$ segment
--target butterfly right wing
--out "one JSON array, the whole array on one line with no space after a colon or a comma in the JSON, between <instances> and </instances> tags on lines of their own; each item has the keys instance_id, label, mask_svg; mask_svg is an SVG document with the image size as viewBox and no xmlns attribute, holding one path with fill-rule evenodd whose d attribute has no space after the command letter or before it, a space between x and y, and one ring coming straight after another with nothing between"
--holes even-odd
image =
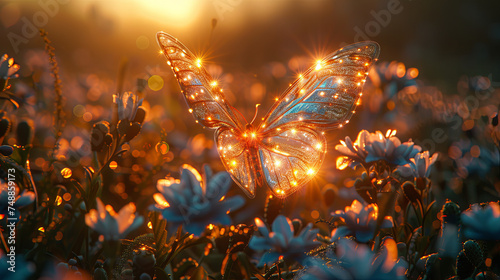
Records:
<instances>
[{"instance_id":1,"label":"butterfly right wing","mask_svg":"<svg viewBox=\"0 0 500 280\"><path fill-rule=\"evenodd\" d=\"M370 67L376 60L379 52L379 46L374 42L363 42L350 45L331 54L319 61L317 65L312 67L296 80L280 97L258 128L257 134L261 135L262 140L259 149L260 161L263 180L277 196L285 197L294 192L311 180L319 169L326 153L326 140L322 133L326 130L341 126L349 121L357 104Z\"/></svg>"},{"instance_id":2,"label":"butterfly right wing","mask_svg":"<svg viewBox=\"0 0 500 280\"><path fill-rule=\"evenodd\" d=\"M201 61L186 47L174 37L164 32L158 32L157 37L158 43L162 49L162 52L168 60L168 64L170 65L179 84L182 92L190 108L189 112L193 114L197 121L208 128L213 128L226 127L241 130L243 126L235 112L225 99L222 89L218 87L216 81L212 79L205 69L201 64Z\"/></svg>"},{"instance_id":3,"label":"butterfly right wing","mask_svg":"<svg viewBox=\"0 0 500 280\"><path fill-rule=\"evenodd\" d=\"M279 131L272 133L268 133L261 141L258 149L262 178L277 197L284 198L293 193L303 186L313 178L319 170L325 157L327 144L326 139L322 132L316 130L306 126L282 126Z\"/></svg>"}]
</instances>

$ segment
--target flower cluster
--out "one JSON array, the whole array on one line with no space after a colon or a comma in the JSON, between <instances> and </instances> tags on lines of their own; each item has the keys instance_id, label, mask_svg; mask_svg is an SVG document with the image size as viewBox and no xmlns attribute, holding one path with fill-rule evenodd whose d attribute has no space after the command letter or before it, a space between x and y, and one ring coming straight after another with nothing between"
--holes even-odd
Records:
<instances>
[{"instance_id":1,"label":"flower cluster","mask_svg":"<svg viewBox=\"0 0 500 280\"><path fill-rule=\"evenodd\" d=\"M249 247L254 250L261 251L267 251L261 258L258 266L269 265L275 262L281 258L288 259L293 259L300 262L306 257L306 253L319 245L319 243L316 238L319 229L312 229L312 224L308 224L301 232L294 236L294 229L291 220L284 216L280 215L273 221L271 233L263 222L258 218L255 219L258 230L262 236L253 236L249 243Z\"/></svg>"},{"instance_id":2,"label":"flower cluster","mask_svg":"<svg viewBox=\"0 0 500 280\"><path fill-rule=\"evenodd\" d=\"M183 165L180 180L171 178L162 179L157 182L157 188L160 193L156 193L154 197L156 204L151 208L160 212L167 221L171 223L174 228L183 225L186 231L198 236L204 231L205 227L211 224L231 225L231 219L229 215L230 211L236 210L243 206L245 200L239 195L226 198L225 196L231 186L232 180L227 172L221 172L212 176L211 168L205 165L203 178L197 170L188 165Z\"/></svg>"},{"instance_id":3,"label":"flower cluster","mask_svg":"<svg viewBox=\"0 0 500 280\"><path fill-rule=\"evenodd\" d=\"M374 162L380 160L384 160L389 163L395 165L404 165L409 163L411 158L415 157L421 150L420 146L415 145L411 140L403 143L395 135L395 131L389 130L385 136L379 130L374 133L370 133L363 129L358 135L357 140L353 143L351 139L348 137L334 148L344 156L339 157L337 161L337 166L339 169L343 169L348 166L353 168L360 164Z\"/></svg>"},{"instance_id":4,"label":"flower cluster","mask_svg":"<svg viewBox=\"0 0 500 280\"><path fill-rule=\"evenodd\" d=\"M428 151L424 151L415 155L414 157L410 159L410 163L398 167L398 171L400 171L401 175L407 177L412 176L418 178L428 178L430 174L431 166L437 161L438 154L436 153L430 156Z\"/></svg>"},{"instance_id":5,"label":"flower cluster","mask_svg":"<svg viewBox=\"0 0 500 280\"><path fill-rule=\"evenodd\" d=\"M357 243L351 240L346 239L342 239L337 242L336 248L336 252L330 251L326 254L326 260L314 257L309 258L306 263L305 273L301 274L297 279L304 280L319 280L352 279L406 279L405 275L408 265L406 261L398 257L397 245L393 239L387 238L383 243L379 254L374 253L367 245Z\"/></svg>"}]
</instances>

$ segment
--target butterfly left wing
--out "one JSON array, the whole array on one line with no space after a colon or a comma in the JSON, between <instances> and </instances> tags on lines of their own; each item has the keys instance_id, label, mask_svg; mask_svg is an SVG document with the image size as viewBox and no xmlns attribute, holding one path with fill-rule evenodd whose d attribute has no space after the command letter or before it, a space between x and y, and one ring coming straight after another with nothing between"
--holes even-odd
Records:
<instances>
[{"instance_id":1,"label":"butterfly left wing","mask_svg":"<svg viewBox=\"0 0 500 280\"><path fill-rule=\"evenodd\" d=\"M186 47L174 37L164 32L157 32L157 38L158 42L162 49L162 52L168 60L167 62L174 72L174 75L178 81L185 99L189 106L189 111L194 115L196 121L209 128L213 128L226 127L241 130L242 126L241 122L232 107L225 99L222 89L217 86L217 82L213 80L202 65L200 60Z\"/></svg>"},{"instance_id":2,"label":"butterfly left wing","mask_svg":"<svg viewBox=\"0 0 500 280\"><path fill-rule=\"evenodd\" d=\"M282 95L258 127L258 133L263 138L259 147L259 159L262 171L263 179L275 194L280 197L286 197L311 180L320 168L326 152L326 140L322 133L326 130L341 126L349 121L361 95L361 91L367 77L369 68L377 58L379 51L379 46L374 42L363 42L348 46L331 54L300 76Z\"/></svg>"}]
</instances>

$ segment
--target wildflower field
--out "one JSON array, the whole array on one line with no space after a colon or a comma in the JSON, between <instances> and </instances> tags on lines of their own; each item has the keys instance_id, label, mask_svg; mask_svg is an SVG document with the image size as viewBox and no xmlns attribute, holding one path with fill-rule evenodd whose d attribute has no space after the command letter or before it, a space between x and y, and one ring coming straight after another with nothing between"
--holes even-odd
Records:
<instances>
[{"instance_id":1,"label":"wildflower field","mask_svg":"<svg viewBox=\"0 0 500 280\"><path fill-rule=\"evenodd\" d=\"M325 0L297 1L232 0L88 1L66 0L16 1L0 1L0 279L57 279L260 280L283 279L310 280L355 279L500 279L500 55L499 4L492 1L456 1L432 2L404 0L342 2Z\"/></svg>"}]
</instances>

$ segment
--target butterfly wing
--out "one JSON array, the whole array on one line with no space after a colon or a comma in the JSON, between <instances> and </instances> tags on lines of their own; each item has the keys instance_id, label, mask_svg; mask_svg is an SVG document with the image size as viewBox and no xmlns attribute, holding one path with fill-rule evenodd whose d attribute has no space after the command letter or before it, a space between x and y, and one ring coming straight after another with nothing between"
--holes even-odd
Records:
<instances>
[{"instance_id":1,"label":"butterfly wing","mask_svg":"<svg viewBox=\"0 0 500 280\"><path fill-rule=\"evenodd\" d=\"M320 168L326 152L326 140L322 133L308 126L303 125L294 127L288 126L282 128L278 133L269 133L262 140L258 150L261 172L263 179L271 189L276 196L283 198L291 194L310 181Z\"/></svg>"},{"instance_id":2,"label":"butterfly wing","mask_svg":"<svg viewBox=\"0 0 500 280\"><path fill-rule=\"evenodd\" d=\"M280 197L286 197L311 180L317 172L323 161L326 151L326 140L323 135L323 131L341 126L349 121L357 104L370 67L377 58L379 51L379 45L373 42L362 42L345 47L329 55L307 71L294 82L282 95L259 126L259 134L263 135L259 148L259 159L262 170L263 179L275 194Z\"/></svg>"},{"instance_id":3,"label":"butterfly wing","mask_svg":"<svg viewBox=\"0 0 500 280\"><path fill-rule=\"evenodd\" d=\"M329 55L301 75L281 96L269 112L267 117L262 122L261 127L268 131L275 129L283 125L299 125L306 124L322 130L333 129L345 123L352 115L359 98L370 67L377 58L379 53L379 45L374 42L362 42L347 46Z\"/></svg>"},{"instance_id":4,"label":"butterfly wing","mask_svg":"<svg viewBox=\"0 0 500 280\"><path fill-rule=\"evenodd\" d=\"M189 110L194 116L196 121L209 128L213 128L226 127L241 130L242 126L241 122L232 107L227 103L222 90L210 76L202 65L200 60L180 42L174 37L164 32L157 32L157 40L163 53L167 59L181 88L181 90L190 108Z\"/></svg>"},{"instance_id":5,"label":"butterfly wing","mask_svg":"<svg viewBox=\"0 0 500 280\"><path fill-rule=\"evenodd\" d=\"M247 139L229 128L221 127L223 128L218 129L216 135L216 141L220 157L226 169L230 174L232 178L243 191L251 198L255 197L256 186L261 184L261 178L257 177L259 173L259 163L257 157L257 153L256 149L248 144Z\"/></svg>"}]
</instances>

